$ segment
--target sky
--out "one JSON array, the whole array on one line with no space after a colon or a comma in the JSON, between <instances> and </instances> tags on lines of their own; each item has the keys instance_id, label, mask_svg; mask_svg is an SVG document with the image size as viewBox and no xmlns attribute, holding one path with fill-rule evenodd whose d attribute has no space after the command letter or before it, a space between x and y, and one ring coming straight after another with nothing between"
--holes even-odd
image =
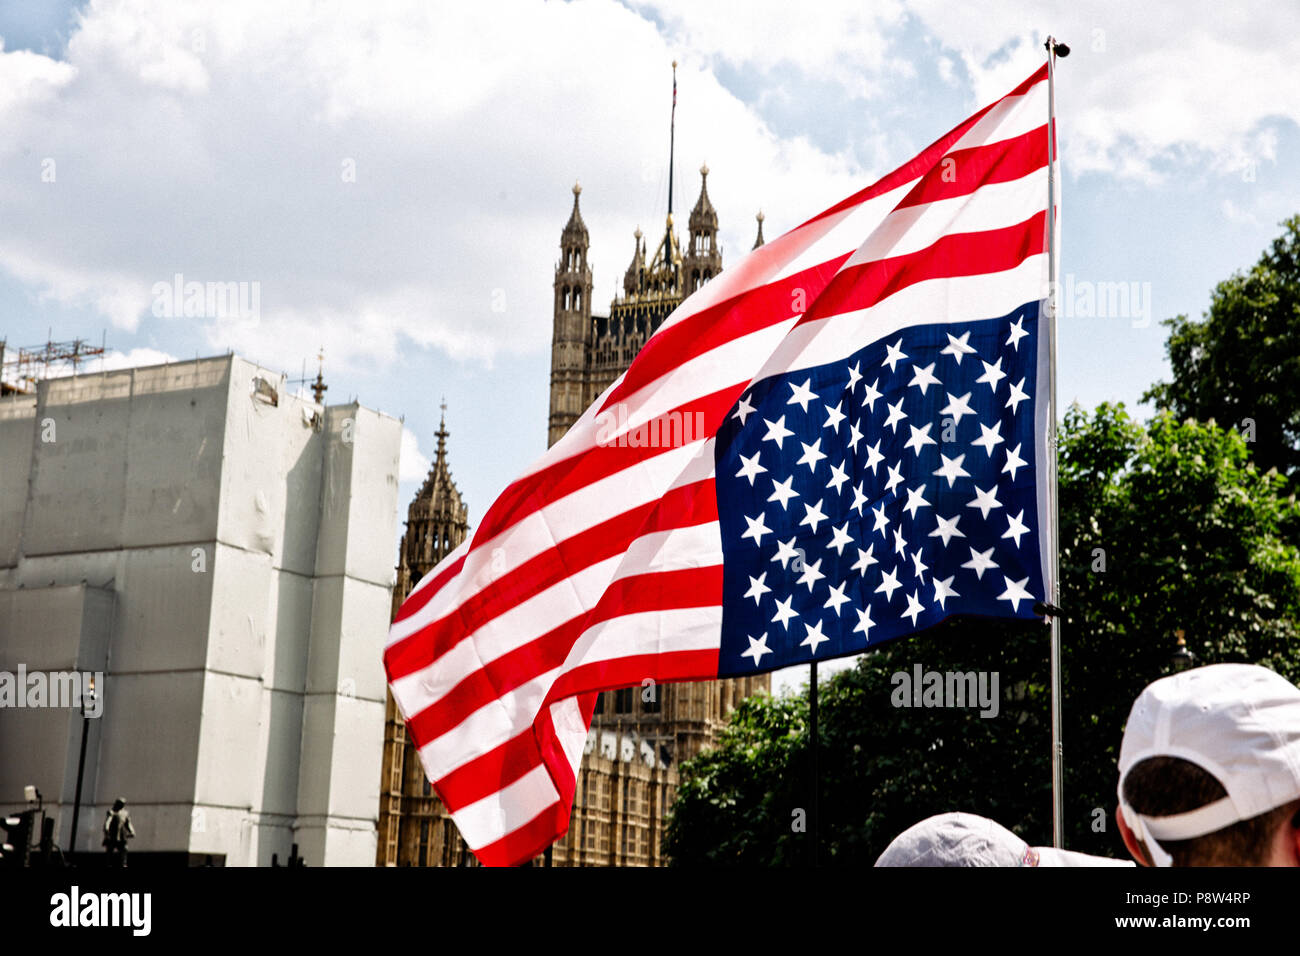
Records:
<instances>
[{"instance_id":1,"label":"sky","mask_svg":"<svg viewBox=\"0 0 1300 956\"><path fill-rule=\"evenodd\" d=\"M328 402L359 401L404 419L398 525L427 470L445 397L451 468L475 522L501 490L545 450L554 267L575 181L580 181L598 309L610 300L632 255L633 229L657 230L666 214L672 61L678 61L674 208L693 206L704 162L720 222L724 269L751 247L759 209L769 239L873 181L1038 68L1048 32L1072 46L1056 77L1062 184L1060 400L1138 404L1145 389L1168 374L1161 318L1203 312L1215 283L1252 264L1300 206L1300 85L1300 9L1272 3L1141 5L1117 2L943 4L935 0L852 2L577 0L571 3L305 2L94 0L84 3L0 4L0 337L14 347L81 337L108 345L103 367L140 365L233 351L297 379L323 349ZM165 293L175 280L238 284L243 298L193 316Z\"/></svg>"}]
</instances>

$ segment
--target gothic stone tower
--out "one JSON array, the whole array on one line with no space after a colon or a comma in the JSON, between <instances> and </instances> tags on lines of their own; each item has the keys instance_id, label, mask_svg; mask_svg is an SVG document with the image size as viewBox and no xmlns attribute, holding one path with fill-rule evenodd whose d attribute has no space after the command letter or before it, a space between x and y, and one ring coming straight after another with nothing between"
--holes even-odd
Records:
<instances>
[{"instance_id":1,"label":"gothic stone tower","mask_svg":"<svg viewBox=\"0 0 1300 956\"><path fill-rule=\"evenodd\" d=\"M677 766L712 743L733 709L746 696L770 690L770 675L756 677L626 689L603 693L598 700L569 831L554 847L553 864L613 863L658 865L663 816L675 794ZM625 369L663 320L689 295L722 271L722 251L718 241L718 215L707 194L708 168L703 167L700 195L688 219L689 239L684 254L669 214L663 235L649 261L642 231L636 230L633 258L623 278L622 294L612 301L608 317L591 314L592 273L586 259L590 239L578 206L579 187L574 188L574 207L561 235L561 257L556 267L549 433L549 445L558 441L582 413ZM762 244L761 213L755 248Z\"/></svg>"},{"instance_id":2,"label":"gothic stone tower","mask_svg":"<svg viewBox=\"0 0 1300 956\"><path fill-rule=\"evenodd\" d=\"M473 859L441 802L432 792L412 743L406 738L405 725L390 693L387 702L385 743L380 791L379 837L377 851L377 865L471 865ZM447 464L445 406L438 431L436 456L425 482L409 507L405 533L401 541L392 609L393 616L421 578L465 539L468 532L468 509L452 478Z\"/></svg>"}]
</instances>

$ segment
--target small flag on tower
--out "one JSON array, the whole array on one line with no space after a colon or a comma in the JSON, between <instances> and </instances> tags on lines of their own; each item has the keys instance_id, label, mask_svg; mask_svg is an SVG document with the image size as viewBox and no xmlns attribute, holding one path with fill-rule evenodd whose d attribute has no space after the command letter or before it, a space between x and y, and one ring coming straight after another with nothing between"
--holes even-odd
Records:
<instances>
[{"instance_id":1,"label":"small flag on tower","mask_svg":"<svg viewBox=\"0 0 1300 956\"><path fill-rule=\"evenodd\" d=\"M666 320L629 367L562 438L493 504L472 537L422 580L398 612L384 656L391 687L428 777L481 862L512 865L531 858L565 832L596 692L619 687L747 674L853 653L964 614L1026 619L1051 590L1047 476L1049 323L1039 315L1047 293L1048 94L1046 66L884 178L757 249L692 295Z\"/></svg>"}]
</instances>

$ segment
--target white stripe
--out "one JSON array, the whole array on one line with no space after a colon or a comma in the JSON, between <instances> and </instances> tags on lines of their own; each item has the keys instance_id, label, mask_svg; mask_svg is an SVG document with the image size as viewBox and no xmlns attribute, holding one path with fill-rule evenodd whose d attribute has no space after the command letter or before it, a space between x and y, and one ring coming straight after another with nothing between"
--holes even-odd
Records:
<instances>
[{"instance_id":1,"label":"white stripe","mask_svg":"<svg viewBox=\"0 0 1300 956\"><path fill-rule=\"evenodd\" d=\"M624 615L600 622L588 629L574 646L562 669L568 671L581 665L640 655L654 655L671 652L720 649L723 607L714 605L703 607L648 611Z\"/></svg>"},{"instance_id":2,"label":"white stripe","mask_svg":"<svg viewBox=\"0 0 1300 956\"><path fill-rule=\"evenodd\" d=\"M538 765L517 780L488 796L455 811L453 817L460 832L471 850L478 850L497 841L509 833L525 825L549 807L559 802L560 797L545 766Z\"/></svg>"},{"instance_id":3,"label":"white stripe","mask_svg":"<svg viewBox=\"0 0 1300 956\"><path fill-rule=\"evenodd\" d=\"M640 574L684 570L721 565L723 560L720 524L716 521L706 524L653 533L639 537L630 544L610 582Z\"/></svg>"},{"instance_id":4,"label":"white stripe","mask_svg":"<svg viewBox=\"0 0 1300 956\"><path fill-rule=\"evenodd\" d=\"M1048 115L1047 82L1045 77L1023 94L1004 98L991 109L952 145L950 152L999 142L1019 136L1045 124Z\"/></svg>"},{"instance_id":5,"label":"white stripe","mask_svg":"<svg viewBox=\"0 0 1300 956\"><path fill-rule=\"evenodd\" d=\"M1023 222L1035 213L1044 211L1048 169L1044 166L1018 179L983 186L970 194L903 208L893 212L845 263L844 269L877 260L918 253L949 235L997 230Z\"/></svg>"},{"instance_id":6,"label":"white stripe","mask_svg":"<svg viewBox=\"0 0 1300 956\"><path fill-rule=\"evenodd\" d=\"M532 725L548 691L563 670L557 667L488 702L443 734L431 740L420 748L421 759L430 780L439 780L460 766L492 750Z\"/></svg>"}]
</instances>

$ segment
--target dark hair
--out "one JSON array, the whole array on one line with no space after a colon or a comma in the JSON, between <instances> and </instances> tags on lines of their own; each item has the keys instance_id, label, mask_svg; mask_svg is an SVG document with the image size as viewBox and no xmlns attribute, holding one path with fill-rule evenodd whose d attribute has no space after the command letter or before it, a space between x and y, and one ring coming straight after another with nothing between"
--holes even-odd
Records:
<instances>
[{"instance_id":1,"label":"dark hair","mask_svg":"<svg viewBox=\"0 0 1300 956\"><path fill-rule=\"evenodd\" d=\"M1135 812L1157 818L1197 810L1224 797L1228 794L1217 778L1197 764L1175 757L1160 756L1144 759L1130 769L1124 783L1124 799ZM1292 802L1208 834L1187 840L1158 840L1159 845L1170 855L1175 866L1259 866L1267 863L1274 834L1287 818L1297 813L1297 802ZM1134 836L1142 840L1140 832Z\"/></svg>"}]
</instances>

